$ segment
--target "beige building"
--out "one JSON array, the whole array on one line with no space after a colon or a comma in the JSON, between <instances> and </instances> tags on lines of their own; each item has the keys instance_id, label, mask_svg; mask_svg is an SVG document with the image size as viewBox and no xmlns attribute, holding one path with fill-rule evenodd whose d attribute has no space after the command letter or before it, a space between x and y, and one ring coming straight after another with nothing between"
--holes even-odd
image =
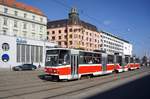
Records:
<instances>
[{"instance_id":1,"label":"beige building","mask_svg":"<svg viewBox=\"0 0 150 99\"><path fill-rule=\"evenodd\" d=\"M48 22L47 26L48 30L48 40L51 41L58 42L59 46L65 48L77 48L86 50L91 51L100 49L100 33L98 31L97 27L89 23L83 21L79 19L79 14L78 14L76 9L74 8L72 8L70 13L69 14L69 18L67 19L65 19L53 21Z\"/></svg>"}]
</instances>

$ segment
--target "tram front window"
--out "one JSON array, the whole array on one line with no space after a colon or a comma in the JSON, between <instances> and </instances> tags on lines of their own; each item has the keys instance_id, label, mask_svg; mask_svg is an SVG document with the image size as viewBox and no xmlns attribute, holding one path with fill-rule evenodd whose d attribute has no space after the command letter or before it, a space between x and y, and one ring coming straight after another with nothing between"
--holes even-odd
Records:
<instances>
[{"instance_id":1,"label":"tram front window","mask_svg":"<svg viewBox=\"0 0 150 99\"><path fill-rule=\"evenodd\" d=\"M58 66L65 65L69 64L70 61L69 60L70 56L69 58L69 54L67 50L48 50L46 53L46 58L45 65L48 66Z\"/></svg>"},{"instance_id":2,"label":"tram front window","mask_svg":"<svg viewBox=\"0 0 150 99\"><path fill-rule=\"evenodd\" d=\"M49 66L57 66L58 62L57 63L58 59L58 55L47 55L46 60L46 64L44 65Z\"/></svg>"}]
</instances>

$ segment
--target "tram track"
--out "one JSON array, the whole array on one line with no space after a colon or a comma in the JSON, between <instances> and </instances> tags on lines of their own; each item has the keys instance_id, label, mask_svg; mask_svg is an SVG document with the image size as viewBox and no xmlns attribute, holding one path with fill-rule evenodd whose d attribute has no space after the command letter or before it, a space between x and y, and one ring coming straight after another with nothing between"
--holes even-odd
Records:
<instances>
[{"instance_id":1,"label":"tram track","mask_svg":"<svg viewBox=\"0 0 150 99\"><path fill-rule=\"evenodd\" d=\"M85 92L85 91L95 87L104 85L105 84L113 82L118 80L120 79L110 79L109 81L105 81L103 82L97 83L93 85L86 87L75 90L67 92L60 94L48 97L44 98L44 99L57 98L55 97L65 96L75 93ZM129 77L132 77L138 74L136 73L133 74L125 76L123 76L123 79L125 79ZM149 74L150 74L150 71L146 72ZM144 72L140 72L138 73L142 73Z\"/></svg>"},{"instance_id":2,"label":"tram track","mask_svg":"<svg viewBox=\"0 0 150 99\"><path fill-rule=\"evenodd\" d=\"M90 88L98 86L102 84L112 82L116 80L117 79L112 79L107 81L108 78L109 79L111 78L115 75L114 74L106 76L92 78L92 79L81 80L76 82L76 81L69 82L63 83L65 82L59 83L54 83L51 85L46 85L42 84L44 85L43 89L39 90L34 90L25 92L19 93L14 94L5 96L4 97L0 97L1 98L5 98L16 97L21 96L34 94L42 92L46 92L55 90L67 87L71 87L80 85L84 84L83 85L88 82L93 85L88 86L90 87L80 88L76 90L71 91L64 93L56 95L55 95L48 97L44 98L47 99L52 98L60 96L74 93L79 91L86 90ZM129 75L127 77L127 75L124 77L121 78L127 78L131 76L131 75L133 76L143 72L145 72L148 70L143 71L142 69L141 71L137 70L138 71L134 73L134 70L132 73L132 70L129 74L129 72L119 73L121 74L115 74L116 76L119 75L126 73ZM24 89L29 89L35 87L35 88L38 87L40 88L39 84L31 86L30 85L25 87L16 88L16 89L15 88L10 90L9 89L7 90L1 90L1 92L14 90L19 90L18 91L23 88ZM102 82L95 84L92 83L95 83L95 81L100 80L104 80L104 79L107 80Z\"/></svg>"}]
</instances>

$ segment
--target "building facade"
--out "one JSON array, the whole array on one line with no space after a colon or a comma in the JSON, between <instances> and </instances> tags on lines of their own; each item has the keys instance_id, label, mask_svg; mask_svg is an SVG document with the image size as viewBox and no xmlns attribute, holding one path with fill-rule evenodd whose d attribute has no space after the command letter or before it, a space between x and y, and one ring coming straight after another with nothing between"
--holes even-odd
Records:
<instances>
[{"instance_id":1,"label":"building facade","mask_svg":"<svg viewBox=\"0 0 150 99\"><path fill-rule=\"evenodd\" d=\"M45 56L45 50L46 46L48 46L52 47L57 45L58 44L51 43L46 41L47 37L47 17L38 9L34 7L30 6L27 5L23 3L17 2L14 0L0 0L0 47L0 67L8 68L17 65L25 63L32 63L36 65L39 65L44 66Z\"/></svg>"},{"instance_id":2,"label":"building facade","mask_svg":"<svg viewBox=\"0 0 150 99\"><path fill-rule=\"evenodd\" d=\"M29 38L39 40L45 40L45 39L47 36L47 30L46 23L47 25L47 20L46 16L44 16L42 12L36 8L29 6L19 2L17 2L14 0L0 0L0 33L3 35L17 36L18 37Z\"/></svg>"},{"instance_id":3,"label":"building facade","mask_svg":"<svg viewBox=\"0 0 150 99\"><path fill-rule=\"evenodd\" d=\"M112 34L102 31L99 33L101 34L101 38L100 38L102 43L101 46L101 48L99 49L106 51L106 53L111 54L118 53L122 55L128 55L132 56L132 44L129 43L129 41L127 41L116 36Z\"/></svg>"},{"instance_id":4,"label":"building facade","mask_svg":"<svg viewBox=\"0 0 150 99\"><path fill-rule=\"evenodd\" d=\"M132 51L133 51L132 44L128 42L124 42L123 46L124 45L123 51L124 55L126 55L133 56Z\"/></svg>"},{"instance_id":5,"label":"building facade","mask_svg":"<svg viewBox=\"0 0 150 99\"><path fill-rule=\"evenodd\" d=\"M51 41L58 42L59 46L65 48L74 48L81 49L89 51L98 50L100 48L100 44L99 37L100 39L100 34L97 29L97 27L89 23L83 21L79 19L79 14L78 14L76 9L74 8L72 8L70 13L69 14L69 18L67 19L65 19L53 21L48 22L48 40Z\"/></svg>"}]
</instances>

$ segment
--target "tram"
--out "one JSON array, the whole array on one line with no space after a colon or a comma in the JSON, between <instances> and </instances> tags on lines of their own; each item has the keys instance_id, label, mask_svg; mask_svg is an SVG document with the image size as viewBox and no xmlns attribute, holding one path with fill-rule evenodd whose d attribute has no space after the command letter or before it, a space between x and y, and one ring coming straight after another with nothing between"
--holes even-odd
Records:
<instances>
[{"instance_id":1,"label":"tram","mask_svg":"<svg viewBox=\"0 0 150 99\"><path fill-rule=\"evenodd\" d=\"M79 79L84 76L91 76L102 75L111 73L115 72L117 73L121 72L140 68L140 64L138 63L138 59L128 56L122 56L118 54L113 55L109 55L105 53L101 52L96 52L80 50L63 48L52 48L48 50L46 50L45 66L44 70L47 75L47 76L51 76L54 79L62 80L66 80Z\"/></svg>"}]
</instances>

